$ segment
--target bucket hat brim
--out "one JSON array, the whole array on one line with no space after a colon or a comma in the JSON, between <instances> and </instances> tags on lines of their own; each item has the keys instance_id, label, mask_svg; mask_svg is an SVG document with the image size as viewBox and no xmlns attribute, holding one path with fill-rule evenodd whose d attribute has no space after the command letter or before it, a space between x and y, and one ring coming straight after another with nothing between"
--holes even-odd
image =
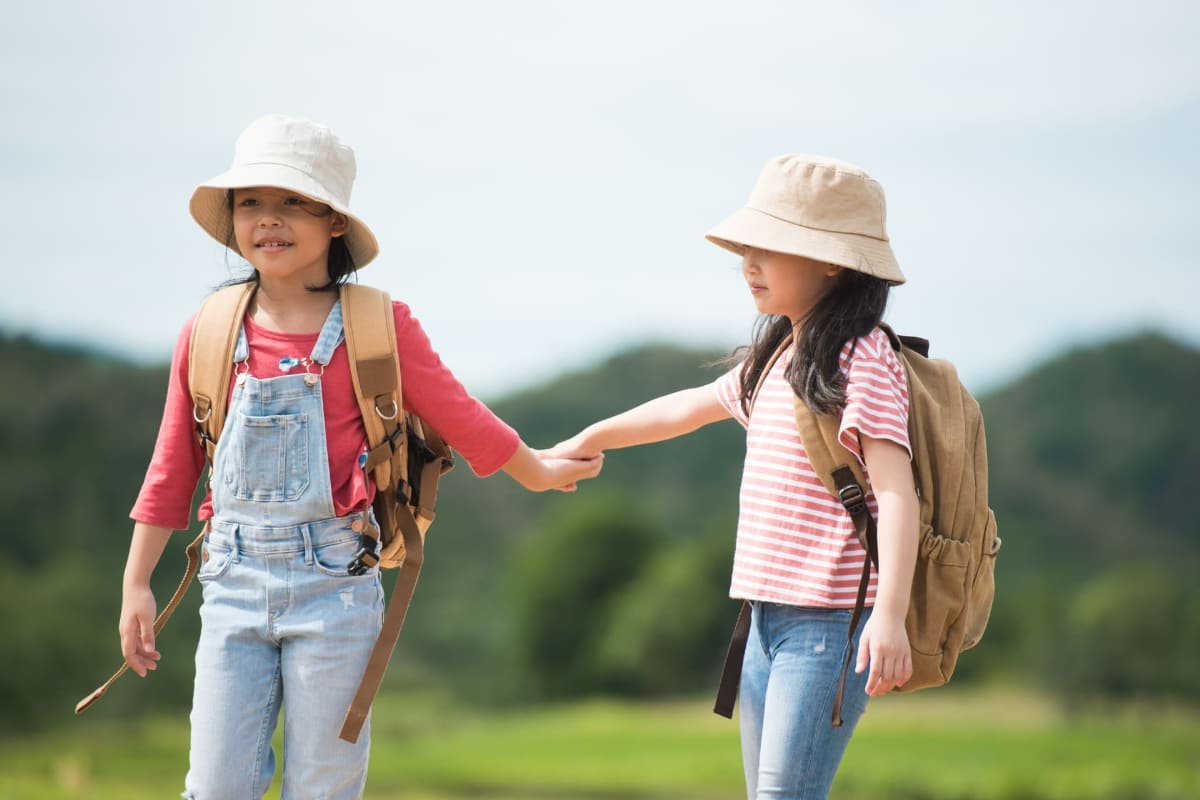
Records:
<instances>
[{"instance_id":1,"label":"bucket hat brim","mask_svg":"<svg viewBox=\"0 0 1200 800\"><path fill-rule=\"evenodd\" d=\"M840 266L870 275L896 285L904 283L905 279L888 241L858 234L819 230L787 221L750 207L742 207L711 230L706 236L709 241L739 255L748 247L796 255Z\"/></svg>"},{"instance_id":2,"label":"bucket hat brim","mask_svg":"<svg viewBox=\"0 0 1200 800\"><path fill-rule=\"evenodd\" d=\"M356 270L364 267L378 255L379 245L374 235L365 223L332 198L320 184L307 174L289 165L276 163L241 164L199 185L191 197L189 209L196 222L217 241L242 255L233 234L232 216L228 198L229 190L256 187L269 187L291 191L328 206L347 217L350 226L343 236Z\"/></svg>"}]
</instances>

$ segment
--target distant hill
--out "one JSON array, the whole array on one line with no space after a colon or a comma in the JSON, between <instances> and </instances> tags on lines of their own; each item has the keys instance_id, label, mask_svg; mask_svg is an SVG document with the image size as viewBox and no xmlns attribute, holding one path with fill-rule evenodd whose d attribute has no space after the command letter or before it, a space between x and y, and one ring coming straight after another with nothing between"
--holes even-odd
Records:
<instances>
[{"instance_id":1,"label":"distant hill","mask_svg":"<svg viewBox=\"0 0 1200 800\"><path fill-rule=\"evenodd\" d=\"M1069 352L1040 365L1005 388L981 399L988 434L992 500L1006 541L1005 571L1044 570L1049 562L1063 576L1094 573L1109 566L1138 561L1166 562L1200 555L1200 519L1192 502L1200 485L1200 426L1195 415L1200 389L1200 352L1156 333L1147 333Z\"/></svg>"},{"instance_id":2,"label":"distant hill","mask_svg":"<svg viewBox=\"0 0 1200 800\"><path fill-rule=\"evenodd\" d=\"M1011 636L1020 634L1010 609L1026 584L1040 583L1064 592L1091 575L1135 563L1166 566L1200 560L1200 524L1190 502L1200 484L1200 429L1192 410L1200 391L1200 352L1158 334L1148 333L1063 353L981 400L988 432L992 499L1004 544L999 569L998 618ZM121 574L131 528L127 517L152 449L166 386L166 367L140 368L78 349L47 346L27 338L0 335L0 453L0 620L20 661L0 680L0 706L16 719L41 714L30 698L73 701L118 661L115 636ZM398 668L477 679L505 660L506 594L515 546L552 515L588 497L651 521L666 544L714 535L732 538L745 437L738 425L726 421L676 441L610 453L601 478L582 485L578 496L527 493L504 475L480 482L463 463L445 481L438 521L430 533L427 562L398 659ZM533 446L547 447L593 421L664 393L710 380L721 370L711 365L722 354L646 345L498 400L493 406ZM186 701L197 591L172 624L172 667L156 678L159 690ZM156 592L164 603L182 568L182 536L156 575Z\"/></svg>"}]
</instances>

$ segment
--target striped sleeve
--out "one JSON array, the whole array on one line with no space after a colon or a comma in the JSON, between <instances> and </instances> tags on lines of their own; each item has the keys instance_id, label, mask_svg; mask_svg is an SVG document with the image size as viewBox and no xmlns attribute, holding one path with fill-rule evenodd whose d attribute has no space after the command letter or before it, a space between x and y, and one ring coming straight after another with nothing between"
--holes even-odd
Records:
<instances>
[{"instance_id":1,"label":"striped sleeve","mask_svg":"<svg viewBox=\"0 0 1200 800\"><path fill-rule=\"evenodd\" d=\"M748 427L748 418L742 408L740 400L740 375L744 361L740 362L731 369L716 379L713 384L719 401L728 413L744 427Z\"/></svg>"},{"instance_id":2,"label":"striped sleeve","mask_svg":"<svg viewBox=\"0 0 1200 800\"><path fill-rule=\"evenodd\" d=\"M849 345L843 355L843 365L847 372L846 403L839 429L839 441L863 463L861 440L862 436L895 442L907 451L911 460L912 452L908 434L909 402L904 370L885 333L881 328L876 328L870 335L858 339L851 351Z\"/></svg>"}]
</instances>

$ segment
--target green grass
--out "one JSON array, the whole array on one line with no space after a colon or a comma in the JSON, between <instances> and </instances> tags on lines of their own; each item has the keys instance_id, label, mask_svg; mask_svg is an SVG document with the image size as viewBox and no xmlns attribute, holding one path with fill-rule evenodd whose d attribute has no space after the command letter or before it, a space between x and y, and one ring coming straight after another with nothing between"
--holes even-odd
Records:
<instances>
[{"instance_id":1,"label":"green grass","mask_svg":"<svg viewBox=\"0 0 1200 800\"><path fill-rule=\"evenodd\" d=\"M594 701L505 712L477 712L434 696L383 696L375 711L374 746L367 798L418 800L653 800L738 798L744 795L736 724L711 715L707 701L640 703ZM1037 696L1022 693L942 690L873 701L848 751L833 796L842 800L1175 800L1200 797L1200 714L1135 708L1065 715ZM187 717L127 723L82 719L45 734L0 742L0 796L6 800L135 800L178 796L187 759ZM267 797L278 798L278 784Z\"/></svg>"}]
</instances>

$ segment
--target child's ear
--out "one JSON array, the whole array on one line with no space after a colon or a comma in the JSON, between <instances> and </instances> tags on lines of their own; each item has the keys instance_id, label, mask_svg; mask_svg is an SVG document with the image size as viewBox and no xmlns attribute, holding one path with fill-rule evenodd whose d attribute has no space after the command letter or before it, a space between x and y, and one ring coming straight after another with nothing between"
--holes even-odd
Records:
<instances>
[{"instance_id":1,"label":"child's ear","mask_svg":"<svg viewBox=\"0 0 1200 800\"><path fill-rule=\"evenodd\" d=\"M825 272L826 277L832 278L838 275L843 269L841 265L827 264Z\"/></svg>"},{"instance_id":2,"label":"child's ear","mask_svg":"<svg viewBox=\"0 0 1200 800\"><path fill-rule=\"evenodd\" d=\"M349 220L347 216L338 212L334 212L331 230L331 236L336 237L342 236L349 230Z\"/></svg>"}]
</instances>

